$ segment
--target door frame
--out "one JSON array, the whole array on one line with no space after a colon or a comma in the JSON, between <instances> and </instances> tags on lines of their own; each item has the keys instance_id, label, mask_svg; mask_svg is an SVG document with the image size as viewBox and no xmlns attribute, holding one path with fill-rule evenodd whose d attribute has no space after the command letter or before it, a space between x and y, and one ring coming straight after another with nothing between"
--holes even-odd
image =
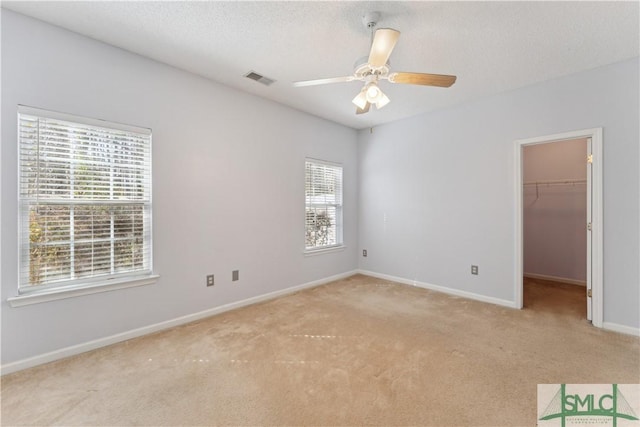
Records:
<instances>
[{"instance_id":1,"label":"door frame","mask_svg":"<svg viewBox=\"0 0 640 427\"><path fill-rule=\"evenodd\" d=\"M601 127L517 140L515 142L515 209L516 214L515 223L515 255L514 300L515 308L523 309L523 182L523 150L524 146L578 139L591 138L592 143L591 184L591 272L587 271L587 275L591 274L591 282L592 294L591 303L592 325L603 328L603 169L602 154L603 132Z\"/></svg>"}]
</instances>

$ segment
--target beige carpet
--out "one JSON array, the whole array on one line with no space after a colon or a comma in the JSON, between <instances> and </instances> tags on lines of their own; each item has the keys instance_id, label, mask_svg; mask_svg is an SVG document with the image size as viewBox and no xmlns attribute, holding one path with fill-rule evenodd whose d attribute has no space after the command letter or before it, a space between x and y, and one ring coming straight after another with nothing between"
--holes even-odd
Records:
<instances>
[{"instance_id":1,"label":"beige carpet","mask_svg":"<svg viewBox=\"0 0 640 427\"><path fill-rule=\"evenodd\" d=\"M177 328L2 377L2 425L313 425L532 426L536 424L536 384L541 383L640 383L640 341L633 337L592 328L584 318L584 289L568 286L555 287L547 283L526 283L526 309L518 311L362 276L354 277Z\"/></svg>"}]
</instances>

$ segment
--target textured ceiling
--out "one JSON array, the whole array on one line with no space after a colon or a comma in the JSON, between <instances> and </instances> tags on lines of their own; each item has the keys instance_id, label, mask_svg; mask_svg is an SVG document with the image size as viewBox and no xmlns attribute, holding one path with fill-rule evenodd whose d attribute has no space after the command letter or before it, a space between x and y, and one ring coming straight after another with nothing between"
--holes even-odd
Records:
<instances>
[{"instance_id":1,"label":"textured ceiling","mask_svg":"<svg viewBox=\"0 0 640 427\"><path fill-rule=\"evenodd\" d=\"M459 104L481 97L634 57L640 55L638 2L233 2L94 2L3 2L2 7L37 18L122 48L192 72L224 84L354 128L360 129ZM370 10L383 12L379 27L392 27L402 33L390 60L392 70L458 75L458 80L452 88L441 88L380 83L392 102L384 109L357 116L351 101L363 83L353 82L311 87L293 88L292 81L351 75L356 59L368 55L370 36L360 17ZM277 81L268 87L242 76L251 69Z\"/></svg>"}]
</instances>

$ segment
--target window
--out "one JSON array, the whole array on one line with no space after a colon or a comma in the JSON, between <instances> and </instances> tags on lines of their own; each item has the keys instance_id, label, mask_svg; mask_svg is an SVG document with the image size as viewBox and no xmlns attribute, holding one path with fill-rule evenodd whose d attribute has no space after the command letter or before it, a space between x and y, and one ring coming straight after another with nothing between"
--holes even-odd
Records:
<instances>
[{"instance_id":1,"label":"window","mask_svg":"<svg viewBox=\"0 0 640 427\"><path fill-rule=\"evenodd\" d=\"M151 134L150 130L20 106L18 110L19 153L20 265L19 294L55 288L77 288L114 278L150 275L152 270L151 229Z\"/></svg>"},{"instance_id":2,"label":"window","mask_svg":"<svg viewBox=\"0 0 640 427\"><path fill-rule=\"evenodd\" d=\"M342 166L317 160L307 159L306 164L305 182L306 204L306 227L305 238L307 251L342 246Z\"/></svg>"}]
</instances>

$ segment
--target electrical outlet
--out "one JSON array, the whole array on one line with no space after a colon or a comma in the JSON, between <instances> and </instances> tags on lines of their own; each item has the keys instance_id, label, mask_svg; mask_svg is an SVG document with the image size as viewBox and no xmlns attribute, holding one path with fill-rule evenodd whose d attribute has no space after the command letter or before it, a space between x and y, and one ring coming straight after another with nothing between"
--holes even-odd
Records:
<instances>
[{"instance_id":1,"label":"electrical outlet","mask_svg":"<svg viewBox=\"0 0 640 427\"><path fill-rule=\"evenodd\" d=\"M361 252L363 252L363 257L367 257L367 250L365 249Z\"/></svg>"},{"instance_id":2,"label":"electrical outlet","mask_svg":"<svg viewBox=\"0 0 640 427\"><path fill-rule=\"evenodd\" d=\"M232 281L238 281L239 279L239 270L236 270L232 271Z\"/></svg>"},{"instance_id":3,"label":"electrical outlet","mask_svg":"<svg viewBox=\"0 0 640 427\"><path fill-rule=\"evenodd\" d=\"M206 276L206 285L207 287L214 286L214 275L212 274Z\"/></svg>"},{"instance_id":4,"label":"electrical outlet","mask_svg":"<svg viewBox=\"0 0 640 427\"><path fill-rule=\"evenodd\" d=\"M476 265L472 265L471 268L471 274L474 275L478 275L478 266Z\"/></svg>"}]
</instances>

